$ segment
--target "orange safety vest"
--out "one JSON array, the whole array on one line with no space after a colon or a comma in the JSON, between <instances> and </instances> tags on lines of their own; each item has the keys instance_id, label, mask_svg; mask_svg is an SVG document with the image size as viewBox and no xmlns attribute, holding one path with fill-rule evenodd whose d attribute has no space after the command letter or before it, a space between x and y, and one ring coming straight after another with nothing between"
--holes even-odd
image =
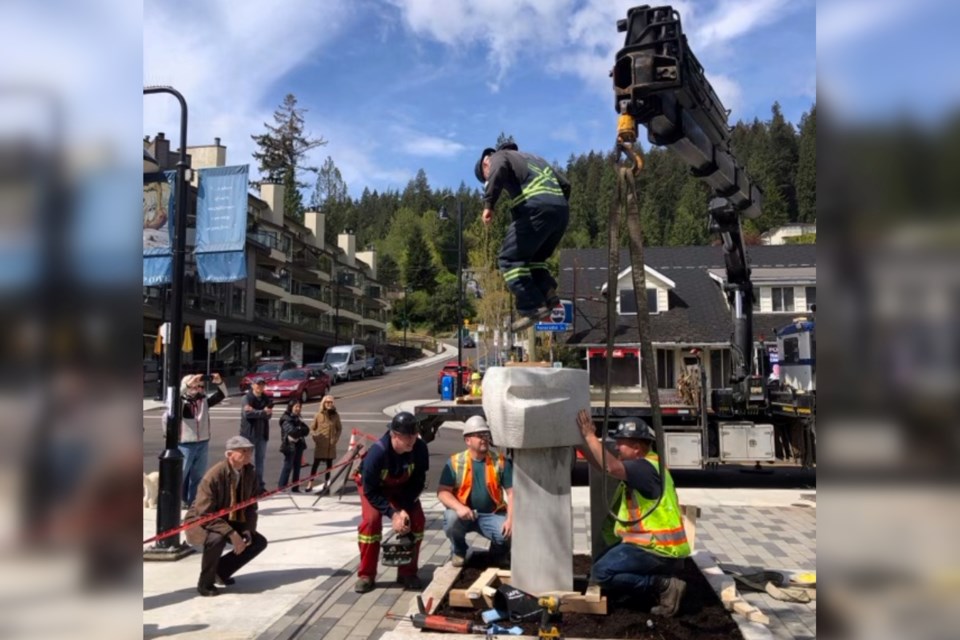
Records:
<instances>
[{"instance_id":1,"label":"orange safety vest","mask_svg":"<svg viewBox=\"0 0 960 640\"><path fill-rule=\"evenodd\" d=\"M501 483L505 463L505 459L502 453L497 453L496 458L488 452L485 461L485 481L487 490L495 505L495 513L506 508ZM451 467L454 473L457 488L456 497L462 504L467 504L472 490L473 476L473 461L468 450L451 456L450 461Z\"/></svg>"}]
</instances>

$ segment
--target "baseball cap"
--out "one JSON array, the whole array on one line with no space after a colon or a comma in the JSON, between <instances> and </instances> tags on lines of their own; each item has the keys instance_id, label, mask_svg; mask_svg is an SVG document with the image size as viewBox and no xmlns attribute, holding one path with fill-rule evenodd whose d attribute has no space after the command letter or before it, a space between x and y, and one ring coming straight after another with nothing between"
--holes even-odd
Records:
<instances>
[{"instance_id":1,"label":"baseball cap","mask_svg":"<svg viewBox=\"0 0 960 640\"><path fill-rule=\"evenodd\" d=\"M240 435L236 435L231 437L227 440L225 449L228 451L232 450L248 448L254 448L254 445L246 438Z\"/></svg>"},{"instance_id":2,"label":"baseball cap","mask_svg":"<svg viewBox=\"0 0 960 640\"><path fill-rule=\"evenodd\" d=\"M483 175L483 169L482 165L483 161L487 156L491 155L497 151L490 147L484 149L482 153L475 166L475 175L479 182L484 183L485 179Z\"/></svg>"},{"instance_id":3,"label":"baseball cap","mask_svg":"<svg viewBox=\"0 0 960 640\"><path fill-rule=\"evenodd\" d=\"M656 437L652 428L642 419L638 417L628 417L620 420L617 431L613 434L613 438L618 439L638 439L642 440L655 441Z\"/></svg>"},{"instance_id":4,"label":"baseball cap","mask_svg":"<svg viewBox=\"0 0 960 640\"><path fill-rule=\"evenodd\" d=\"M489 433L490 429L484 417L478 415L470 417L465 423L465 426L462 432L464 436L480 433Z\"/></svg>"}]
</instances>

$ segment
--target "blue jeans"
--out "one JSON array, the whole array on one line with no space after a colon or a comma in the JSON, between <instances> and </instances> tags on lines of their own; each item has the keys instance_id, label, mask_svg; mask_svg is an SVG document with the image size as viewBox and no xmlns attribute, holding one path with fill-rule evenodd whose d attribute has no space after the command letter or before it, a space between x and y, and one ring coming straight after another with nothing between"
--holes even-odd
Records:
<instances>
[{"instance_id":1,"label":"blue jeans","mask_svg":"<svg viewBox=\"0 0 960 640\"><path fill-rule=\"evenodd\" d=\"M591 580L608 589L622 591L652 589L658 577L674 574L682 568L682 559L662 557L647 551L636 545L627 543L618 543L605 551L594 561L591 574Z\"/></svg>"},{"instance_id":2,"label":"blue jeans","mask_svg":"<svg viewBox=\"0 0 960 640\"><path fill-rule=\"evenodd\" d=\"M509 549L509 541L502 535L502 527L506 519L506 515L501 513L490 514L478 513L476 519L472 521L460 519L452 509L446 509L444 516L444 532L451 543L453 555L465 557L468 549L465 537L467 533L473 532L477 533L491 541L490 551L492 555L501 555Z\"/></svg>"},{"instance_id":3,"label":"blue jeans","mask_svg":"<svg viewBox=\"0 0 960 640\"><path fill-rule=\"evenodd\" d=\"M260 492L265 491L265 484L263 478L263 473L265 462L265 458L267 446L267 441L261 438L254 438L252 441L254 445L254 463L258 484L258 488Z\"/></svg>"},{"instance_id":4,"label":"blue jeans","mask_svg":"<svg viewBox=\"0 0 960 640\"><path fill-rule=\"evenodd\" d=\"M183 456L182 502L185 508L192 504L196 496L198 486L207 468L209 441L180 443L179 449Z\"/></svg>"}]
</instances>

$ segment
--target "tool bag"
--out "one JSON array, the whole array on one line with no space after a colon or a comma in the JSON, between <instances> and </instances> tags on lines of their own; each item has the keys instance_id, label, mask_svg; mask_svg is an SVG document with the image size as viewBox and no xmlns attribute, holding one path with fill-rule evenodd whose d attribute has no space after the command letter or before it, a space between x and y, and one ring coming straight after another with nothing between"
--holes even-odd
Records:
<instances>
[{"instance_id":1,"label":"tool bag","mask_svg":"<svg viewBox=\"0 0 960 640\"><path fill-rule=\"evenodd\" d=\"M398 567L410 564L413 560L415 543L412 532L401 536L395 536L384 542L381 547L382 551L382 563L386 566Z\"/></svg>"}]
</instances>

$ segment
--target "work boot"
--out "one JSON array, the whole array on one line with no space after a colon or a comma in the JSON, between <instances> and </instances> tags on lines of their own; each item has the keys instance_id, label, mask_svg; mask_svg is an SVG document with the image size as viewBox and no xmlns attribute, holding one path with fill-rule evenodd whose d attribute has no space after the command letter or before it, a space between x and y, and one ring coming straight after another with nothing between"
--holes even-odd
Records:
<instances>
[{"instance_id":1,"label":"work boot","mask_svg":"<svg viewBox=\"0 0 960 640\"><path fill-rule=\"evenodd\" d=\"M417 591L422 590L423 587L422 582L418 576L414 574L414 575L399 576L399 581L406 590L413 590Z\"/></svg>"},{"instance_id":2,"label":"work boot","mask_svg":"<svg viewBox=\"0 0 960 640\"><path fill-rule=\"evenodd\" d=\"M521 317L513 322L511 326L512 331L517 332L523 331L532 326L542 319L548 318L551 314L551 308L545 306L541 306L532 312L526 313L521 313Z\"/></svg>"},{"instance_id":3,"label":"work boot","mask_svg":"<svg viewBox=\"0 0 960 640\"><path fill-rule=\"evenodd\" d=\"M230 576L225 578L218 575L215 580L214 584L217 586L231 586L235 584L236 580Z\"/></svg>"},{"instance_id":4,"label":"work boot","mask_svg":"<svg viewBox=\"0 0 960 640\"><path fill-rule=\"evenodd\" d=\"M355 592L360 593L366 593L371 591L375 588L375 583L373 579L366 577L360 577L357 581L354 588Z\"/></svg>"},{"instance_id":5,"label":"work boot","mask_svg":"<svg viewBox=\"0 0 960 640\"><path fill-rule=\"evenodd\" d=\"M454 554L452 558L451 563L453 567L463 567L465 562L465 556L462 556Z\"/></svg>"},{"instance_id":6,"label":"work boot","mask_svg":"<svg viewBox=\"0 0 960 640\"><path fill-rule=\"evenodd\" d=\"M291 490L292 493L301 493L301 490L299 486L294 486Z\"/></svg>"},{"instance_id":7,"label":"work boot","mask_svg":"<svg viewBox=\"0 0 960 640\"><path fill-rule=\"evenodd\" d=\"M545 295L546 301L546 306L552 310L558 306L561 302L555 288L552 288L547 291Z\"/></svg>"},{"instance_id":8,"label":"work boot","mask_svg":"<svg viewBox=\"0 0 960 640\"><path fill-rule=\"evenodd\" d=\"M650 610L652 614L670 618L675 615L679 609L682 598L686 588L686 582L677 578L672 577L668 578L659 578L657 582L659 589L659 603Z\"/></svg>"},{"instance_id":9,"label":"work boot","mask_svg":"<svg viewBox=\"0 0 960 640\"><path fill-rule=\"evenodd\" d=\"M215 596L219 595L219 590L213 585L207 585L199 584L197 588L198 592L201 596L208 597Z\"/></svg>"}]
</instances>

